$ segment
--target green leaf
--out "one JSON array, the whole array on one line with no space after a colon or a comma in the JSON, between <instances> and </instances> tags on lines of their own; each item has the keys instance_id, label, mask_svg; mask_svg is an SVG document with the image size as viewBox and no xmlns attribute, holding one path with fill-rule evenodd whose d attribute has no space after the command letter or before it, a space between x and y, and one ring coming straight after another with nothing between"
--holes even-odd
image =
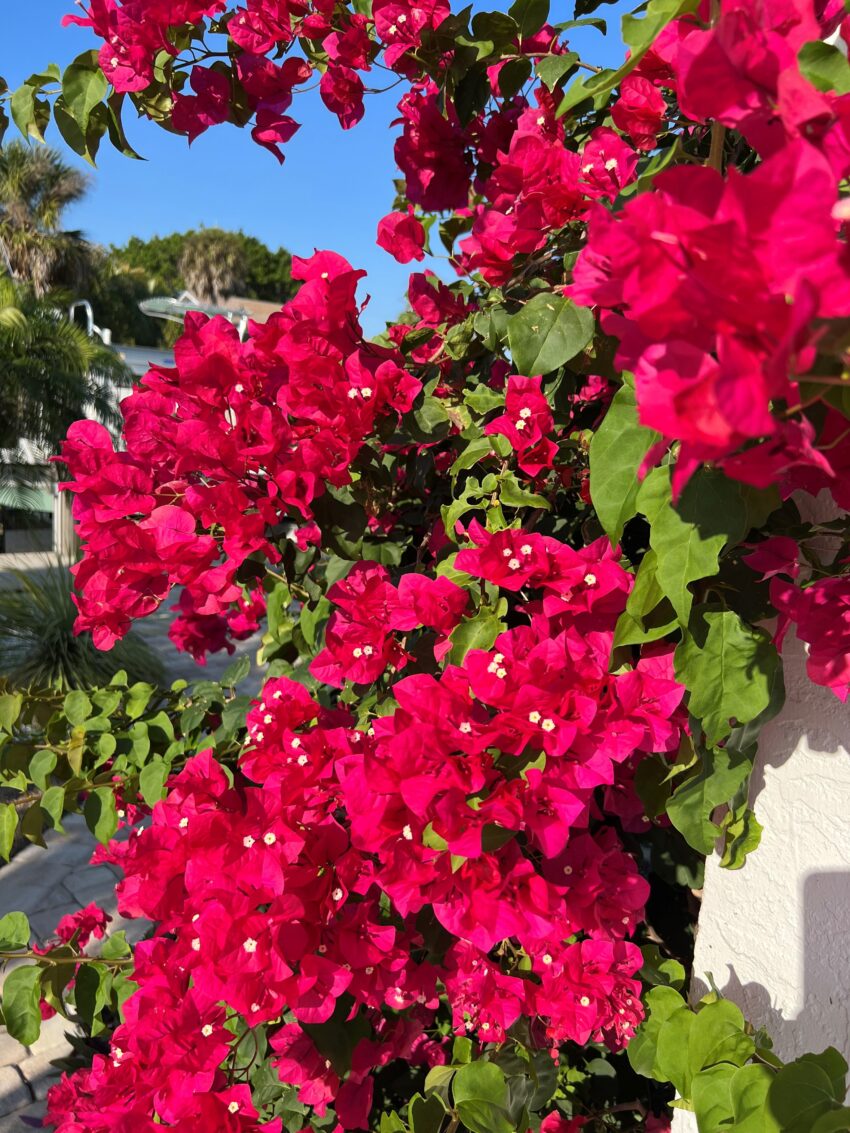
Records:
<instances>
[{"instance_id":1,"label":"green leaf","mask_svg":"<svg viewBox=\"0 0 850 1133\"><path fill-rule=\"evenodd\" d=\"M63 833L62 820L65 807L65 787L61 785L54 785L44 792L40 800L40 808L49 815L54 829Z\"/></svg>"},{"instance_id":2,"label":"green leaf","mask_svg":"<svg viewBox=\"0 0 850 1133\"><path fill-rule=\"evenodd\" d=\"M640 1025L627 1049L627 1057L635 1072L645 1077L665 1081L665 1076L657 1067L657 1046L660 1033L667 1020L677 1012L686 1009L685 1001L678 991L666 986L658 986L646 994L645 1001L647 1013L645 1021Z\"/></svg>"},{"instance_id":3,"label":"green leaf","mask_svg":"<svg viewBox=\"0 0 850 1133\"><path fill-rule=\"evenodd\" d=\"M12 118L24 138L28 139L31 134L38 134L36 107L36 96L37 88L29 83L25 83L15 90L11 98L10 107Z\"/></svg>"},{"instance_id":4,"label":"green leaf","mask_svg":"<svg viewBox=\"0 0 850 1133\"><path fill-rule=\"evenodd\" d=\"M437 1095L433 1094L427 1099L423 1098L421 1094L416 1094L410 1101L408 1113L408 1118L410 1125L410 1133L439 1133L446 1114L445 1107Z\"/></svg>"},{"instance_id":5,"label":"green leaf","mask_svg":"<svg viewBox=\"0 0 850 1133\"><path fill-rule=\"evenodd\" d=\"M811 1063L820 1067L830 1078L834 1098L838 1101L843 1101L846 1094L846 1080L848 1069L847 1061L841 1053L834 1048L830 1047L819 1053L808 1052L800 1056L799 1062Z\"/></svg>"},{"instance_id":6,"label":"green leaf","mask_svg":"<svg viewBox=\"0 0 850 1133\"><path fill-rule=\"evenodd\" d=\"M834 91L841 95L850 92L850 65L846 56L837 46L819 40L805 43L798 52L798 61L801 73L817 89L825 92Z\"/></svg>"},{"instance_id":7,"label":"green leaf","mask_svg":"<svg viewBox=\"0 0 850 1133\"><path fill-rule=\"evenodd\" d=\"M19 693L7 693L0 695L0 729L9 734L13 733L14 725L19 717L23 701L23 696Z\"/></svg>"},{"instance_id":8,"label":"green leaf","mask_svg":"<svg viewBox=\"0 0 850 1133\"><path fill-rule=\"evenodd\" d=\"M443 439L450 431L451 422L444 404L440 399L432 396L426 396L419 407L413 409L413 420L418 430L418 434L416 439L429 440Z\"/></svg>"},{"instance_id":9,"label":"green leaf","mask_svg":"<svg viewBox=\"0 0 850 1133\"><path fill-rule=\"evenodd\" d=\"M107 844L114 835L118 827L118 818L114 794L109 788L98 788L89 793L84 806L83 811L86 822L90 830L102 844Z\"/></svg>"},{"instance_id":10,"label":"green leaf","mask_svg":"<svg viewBox=\"0 0 850 1133\"><path fill-rule=\"evenodd\" d=\"M426 1075L425 1084L426 1093L435 1092L439 1092L447 1097L447 1090L456 1072L456 1068L452 1066L438 1065L431 1068Z\"/></svg>"},{"instance_id":11,"label":"green leaf","mask_svg":"<svg viewBox=\"0 0 850 1133\"><path fill-rule=\"evenodd\" d=\"M725 545L736 543L748 530L747 511L739 485L712 469L702 469L691 477L678 502L674 505L669 490L670 468L664 468L660 473L656 490L662 493L656 500L659 505L651 520L650 544L657 555L657 580L663 592L669 599L682 625L687 625L693 601L690 584L715 575L719 569L719 557Z\"/></svg>"},{"instance_id":12,"label":"green leaf","mask_svg":"<svg viewBox=\"0 0 850 1133\"><path fill-rule=\"evenodd\" d=\"M329 601L323 596L315 606L305 605L301 608L299 623L306 642L310 649L315 649L317 642L317 631L320 623L327 619L331 609Z\"/></svg>"},{"instance_id":13,"label":"green leaf","mask_svg":"<svg viewBox=\"0 0 850 1133\"><path fill-rule=\"evenodd\" d=\"M767 1096L775 1074L766 1066L759 1064L740 1067L735 1073L730 1083L730 1097L732 1104L734 1130L738 1133L779 1133L779 1126L767 1107Z\"/></svg>"},{"instance_id":14,"label":"green leaf","mask_svg":"<svg viewBox=\"0 0 850 1133\"><path fill-rule=\"evenodd\" d=\"M725 1064L712 1066L696 1074L692 1081L690 1096L700 1133L731 1133L732 1103L730 1093L731 1082L736 1072L735 1066Z\"/></svg>"},{"instance_id":15,"label":"green leaf","mask_svg":"<svg viewBox=\"0 0 850 1133\"><path fill-rule=\"evenodd\" d=\"M689 1008L684 1007L665 1020L658 1034L656 1056L656 1076L671 1082L679 1093L686 1098L690 1097L690 1090L692 1073L689 1052L690 1036L696 1016Z\"/></svg>"},{"instance_id":16,"label":"green leaf","mask_svg":"<svg viewBox=\"0 0 850 1133\"><path fill-rule=\"evenodd\" d=\"M497 408L504 406L505 400L504 392L500 392L483 385L471 390L464 391L464 401L474 412L483 415Z\"/></svg>"},{"instance_id":17,"label":"green leaf","mask_svg":"<svg viewBox=\"0 0 850 1133\"><path fill-rule=\"evenodd\" d=\"M467 1100L485 1101L497 1106L507 1107L508 1098L507 1082L504 1074L500 1068L491 1062L478 1060L460 1067L456 1072L452 1086L454 1102L458 1103Z\"/></svg>"},{"instance_id":18,"label":"green leaf","mask_svg":"<svg viewBox=\"0 0 850 1133\"><path fill-rule=\"evenodd\" d=\"M56 753L48 749L42 749L35 754L30 762L29 769L29 776L33 783L42 791L47 790L47 780L54 770L58 762Z\"/></svg>"},{"instance_id":19,"label":"green leaf","mask_svg":"<svg viewBox=\"0 0 850 1133\"><path fill-rule=\"evenodd\" d=\"M646 428L638 421L633 381L629 379L617 392L600 426L595 433L590 444L590 494L601 524L613 544L617 544L622 536L626 522L636 514L639 485L637 477L638 470L649 449L660 440L660 434Z\"/></svg>"},{"instance_id":20,"label":"green leaf","mask_svg":"<svg viewBox=\"0 0 850 1133\"><path fill-rule=\"evenodd\" d=\"M578 355L594 337L595 320L591 311L576 306L570 299L547 292L537 294L518 312L508 318L508 343L517 373L528 376L543 375L555 370Z\"/></svg>"},{"instance_id":21,"label":"green leaf","mask_svg":"<svg viewBox=\"0 0 850 1133\"><path fill-rule=\"evenodd\" d=\"M575 66L579 60L577 52L568 52L561 55L546 55L539 60L536 66L536 72L541 81L551 92L558 84Z\"/></svg>"},{"instance_id":22,"label":"green leaf","mask_svg":"<svg viewBox=\"0 0 850 1133\"><path fill-rule=\"evenodd\" d=\"M615 630L614 648L624 645L639 644L660 639L678 628L678 621L670 603L663 593L657 579L657 556L655 551L651 550L645 554L638 570L633 588L627 600L626 609L620 617Z\"/></svg>"},{"instance_id":23,"label":"green leaf","mask_svg":"<svg viewBox=\"0 0 850 1133\"><path fill-rule=\"evenodd\" d=\"M731 610L714 610L704 607L693 618L689 630L676 650L674 660L676 677L689 691L689 711L701 721L708 743L716 743L728 736L734 724L745 724L759 716L770 706L781 707L781 697L777 698L775 690L781 663L775 647L766 632L747 625Z\"/></svg>"},{"instance_id":24,"label":"green leaf","mask_svg":"<svg viewBox=\"0 0 850 1133\"><path fill-rule=\"evenodd\" d=\"M477 1099L472 1099L457 1103L456 1109L465 1127L472 1133L515 1133L516 1126L505 1109L490 1102Z\"/></svg>"},{"instance_id":25,"label":"green leaf","mask_svg":"<svg viewBox=\"0 0 850 1133\"><path fill-rule=\"evenodd\" d=\"M533 36L547 21L549 14L549 0L514 0L507 13L514 19L520 30L520 34L522 38Z\"/></svg>"},{"instance_id":26,"label":"green leaf","mask_svg":"<svg viewBox=\"0 0 850 1133\"><path fill-rule=\"evenodd\" d=\"M111 960L129 957L132 953L131 947L127 941L125 931L121 930L109 936L102 946L101 953L101 957L105 960Z\"/></svg>"},{"instance_id":27,"label":"green leaf","mask_svg":"<svg viewBox=\"0 0 850 1133\"><path fill-rule=\"evenodd\" d=\"M744 1033L744 1021L740 1010L728 1000L721 999L704 1006L696 1013L685 1007L670 1014L662 1023L658 1032L656 1054L653 1075L670 1081L683 1098L688 1099L692 1097L692 1086L702 1071L722 1063L732 1068L743 1065L756 1049L752 1039ZM731 1116L731 1102L727 1100L723 1113ZM703 1108L708 1108L709 1098L703 1098Z\"/></svg>"},{"instance_id":28,"label":"green leaf","mask_svg":"<svg viewBox=\"0 0 850 1133\"><path fill-rule=\"evenodd\" d=\"M506 627L504 622L490 608L484 607L472 618L466 619L457 626L450 636L452 646L450 658L452 664L460 664L471 649L490 649L498 636Z\"/></svg>"},{"instance_id":29,"label":"green leaf","mask_svg":"<svg viewBox=\"0 0 850 1133\"><path fill-rule=\"evenodd\" d=\"M834 1085L829 1075L822 1067L811 1061L799 1060L780 1069L770 1087L768 1095L768 1111L779 1123L784 1133L811 1133L815 1122L835 1108L835 1103L844 1099L836 1099Z\"/></svg>"},{"instance_id":30,"label":"green leaf","mask_svg":"<svg viewBox=\"0 0 850 1133\"><path fill-rule=\"evenodd\" d=\"M247 653L243 653L231 662L220 678L220 682L223 687L233 688L249 675L251 670L251 661L250 657Z\"/></svg>"},{"instance_id":31,"label":"green leaf","mask_svg":"<svg viewBox=\"0 0 850 1133\"><path fill-rule=\"evenodd\" d=\"M0 918L0 950L7 951L15 951L25 949L29 946L31 934L29 923L26 915L21 912L12 912Z\"/></svg>"},{"instance_id":32,"label":"green leaf","mask_svg":"<svg viewBox=\"0 0 850 1133\"><path fill-rule=\"evenodd\" d=\"M516 508L529 507L547 510L551 510L551 503L543 496L529 491L522 487L515 474L507 473L500 477L500 501L503 505Z\"/></svg>"},{"instance_id":33,"label":"green leaf","mask_svg":"<svg viewBox=\"0 0 850 1133\"><path fill-rule=\"evenodd\" d=\"M99 65L97 50L90 50L79 55L66 69L62 78L62 95L68 112L77 124L84 137L88 130L90 116L93 110L107 96L108 82Z\"/></svg>"},{"instance_id":34,"label":"green leaf","mask_svg":"<svg viewBox=\"0 0 850 1133\"><path fill-rule=\"evenodd\" d=\"M59 96L54 103L53 114L56 125L64 140L72 150L94 166L101 139L107 131L108 110L105 104L97 104L89 118L86 133L82 132L77 122L69 112L63 98Z\"/></svg>"},{"instance_id":35,"label":"green leaf","mask_svg":"<svg viewBox=\"0 0 850 1133\"><path fill-rule=\"evenodd\" d=\"M18 823L18 816L15 804L9 803L0 805L0 855L5 861L9 861Z\"/></svg>"},{"instance_id":36,"label":"green leaf","mask_svg":"<svg viewBox=\"0 0 850 1133\"><path fill-rule=\"evenodd\" d=\"M21 833L27 840L44 848L46 844L43 837L43 813L39 805L31 804L22 812L20 827Z\"/></svg>"},{"instance_id":37,"label":"green leaf","mask_svg":"<svg viewBox=\"0 0 850 1133\"><path fill-rule=\"evenodd\" d=\"M498 88L500 95L504 98L511 98L519 92L530 79L532 71L532 61L525 56L506 61L500 69L498 75ZM456 358L462 358L463 354L458 350L449 353ZM447 350L451 337L450 332L447 341Z\"/></svg>"},{"instance_id":38,"label":"green leaf","mask_svg":"<svg viewBox=\"0 0 850 1133\"><path fill-rule=\"evenodd\" d=\"M739 1008L728 999L720 999L702 1007L697 1013L690 1033L689 1048L690 1069L693 1076L704 1068L722 1063L742 1067L755 1052L755 1042L744 1031L745 1021Z\"/></svg>"},{"instance_id":39,"label":"green leaf","mask_svg":"<svg viewBox=\"0 0 850 1133\"><path fill-rule=\"evenodd\" d=\"M74 690L66 695L64 702L64 713L69 722L74 726L81 726L92 714L92 704L85 692L78 690Z\"/></svg>"},{"instance_id":40,"label":"green leaf","mask_svg":"<svg viewBox=\"0 0 850 1133\"><path fill-rule=\"evenodd\" d=\"M850 1108L842 1107L841 1109L833 1111L818 1118L811 1129L811 1133L846 1133L850 1128ZM756 1127L753 1127L752 1133L756 1133ZM745 1133L750 1133L749 1128Z\"/></svg>"},{"instance_id":41,"label":"green leaf","mask_svg":"<svg viewBox=\"0 0 850 1133\"><path fill-rule=\"evenodd\" d=\"M763 828L756 818L754 811L745 804L740 810L733 811L724 823L724 846L720 865L724 868L735 870L743 866L748 855L756 850L760 844Z\"/></svg>"},{"instance_id":42,"label":"green leaf","mask_svg":"<svg viewBox=\"0 0 850 1133\"><path fill-rule=\"evenodd\" d=\"M476 438L469 442L456 459L450 470L450 475L454 478L461 471L471 468L482 460L493 454L493 447L488 436Z\"/></svg>"},{"instance_id":43,"label":"green leaf","mask_svg":"<svg viewBox=\"0 0 850 1133\"><path fill-rule=\"evenodd\" d=\"M407 1133L407 1127L396 1112L381 1114L380 1125L380 1133Z\"/></svg>"},{"instance_id":44,"label":"green leaf","mask_svg":"<svg viewBox=\"0 0 850 1133\"><path fill-rule=\"evenodd\" d=\"M128 691L125 711L130 720L136 720L141 717L148 705L154 693L153 686L142 682L137 682Z\"/></svg>"},{"instance_id":45,"label":"green leaf","mask_svg":"<svg viewBox=\"0 0 850 1133\"><path fill-rule=\"evenodd\" d=\"M136 160L145 160L134 149L130 144L126 136L123 123L122 114L125 97L125 92L113 92L108 98L106 103L108 112L107 126L111 144L123 155Z\"/></svg>"},{"instance_id":46,"label":"green leaf","mask_svg":"<svg viewBox=\"0 0 850 1133\"><path fill-rule=\"evenodd\" d=\"M170 766L163 760L154 760L143 768L139 777L139 790L146 804L152 808L165 797L165 787L170 771Z\"/></svg>"},{"instance_id":47,"label":"green leaf","mask_svg":"<svg viewBox=\"0 0 850 1133\"><path fill-rule=\"evenodd\" d=\"M9 1034L24 1046L32 1046L38 1039L41 1028L41 1016L39 1007L41 980L41 971L39 967L28 965L13 969L5 978L2 991L3 1018Z\"/></svg>"},{"instance_id":48,"label":"green leaf","mask_svg":"<svg viewBox=\"0 0 850 1133\"><path fill-rule=\"evenodd\" d=\"M98 963L88 963L81 966L75 979L74 1000L79 1015L94 1035L105 1029L103 1023L99 1018L104 1008L109 1004L111 988L111 976L108 967Z\"/></svg>"},{"instance_id":49,"label":"green leaf","mask_svg":"<svg viewBox=\"0 0 850 1133\"><path fill-rule=\"evenodd\" d=\"M693 848L706 855L711 854L722 829L710 820L716 807L731 800L752 771L752 759L743 754L724 750L704 750L698 771L682 783L671 797L667 805L667 813L671 821Z\"/></svg>"},{"instance_id":50,"label":"green leaf","mask_svg":"<svg viewBox=\"0 0 850 1133\"><path fill-rule=\"evenodd\" d=\"M473 1044L471 1039L467 1036L462 1036L455 1037L452 1048L452 1062L456 1064L466 1064L472 1061Z\"/></svg>"},{"instance_id":51,"label":"green leaf","mask_svg":"<svg viewBox=\"0 0 850 1133\"><path fill-rule=\"evenodd\" d=\"M682 964L673 958L663 957L656 944L648 944L641 947L644 958L644 962L639 974L644 981L653 985L671 987L677 990L685 985L686 971Z\"/></svg>"}]
</instances>

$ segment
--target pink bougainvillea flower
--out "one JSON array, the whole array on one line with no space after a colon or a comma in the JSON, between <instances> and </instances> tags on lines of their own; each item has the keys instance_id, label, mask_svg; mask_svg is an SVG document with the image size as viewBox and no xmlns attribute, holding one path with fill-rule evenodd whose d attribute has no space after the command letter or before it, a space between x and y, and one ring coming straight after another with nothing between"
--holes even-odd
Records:
<instances>
[{"instance_id":1,"label":"pink bougainvillea flower","mask_svg":"<svg viewBox=\"0 0 850 1133\"><path fill-rule=\"evenodd\" d=\"M320 83L320 92L322 100L329 110L336 114L343 129L350 129L361 120L365 112L363 97L364 85L358 74L350 67L333 63L323 74Z\"/></svg>"},{"instance_id":2,"label":"pink bougainvillea flower","mask_svg":"<svg viewBox=\"0 0 850 1133\"><path fill-rule=\"evenodd\" d=\"M667 105L661 92L648 79L632 74L624 78L620 87L620 96L611 108L611 116L615 126L628 136L639 151L650 151L655 147L657 138L667 113Z\"/></svg>"},{"instance_id":3,"label":"pink bougainvillea flower","mask_svg":"<svg viewBox=\"0 0 850 1133\"><path fill-rule=\"evenodd\" d=\"M400 263L405 264L415 260L424 260L425 230L421 222L415 217L413 207L408 205L408 211L390 213L379 221L377 239L378 245L388 251Z\"/></svg>"}]
</instances>

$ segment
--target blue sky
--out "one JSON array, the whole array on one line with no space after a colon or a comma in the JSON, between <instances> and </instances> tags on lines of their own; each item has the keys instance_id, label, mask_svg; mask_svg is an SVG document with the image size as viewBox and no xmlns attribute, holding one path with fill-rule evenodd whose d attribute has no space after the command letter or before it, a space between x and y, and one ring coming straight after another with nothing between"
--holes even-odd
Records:
<instances>
[{"instance_id":1,"label":"blue sky","mask_svg":"<svg viewBox=\"0 0 850 1133\"><path fill-rule=\"evenodd\" d=\"M226 125L212 129L192 146L145 121L127 120L129 140L148 160L137 163L116 153L104 141L87 200L68 215L69 225L83 229L91 240L105 244L125 242L132 235L146 237L203 225L242 229L275 247L282 245L299 255L309 255L315 247L333 249L369 273L365 286L373 298L363 319L367 333L375 333L403 309L406 284L411 268L400 265L374 244L377 221L391 209L395 171L393 152L395 105L402 87L386 94L368 96L366 117L355 129L344 132L313 91L296 97L292 113L303 127L285 148L286 161L283 167L250 139L249 133ZM4 16L4 32L0 46L0 73L12 88L52 61L63 67L95 41L87 29L60 27L63 14L75 10L72 0L32 0L27 4L10 5ZM611 26L607 42L595 30L581 29L573 34L572 43L587 59L608 65L622 58L616 13L632 6L621 2L601 7ZM571 18L572 0L552 0L552 21ZM475 6L505 9L508 0L495 0ZM443 273L446 265L432 262L431 267Z\"/></svg>"}]
</instances>

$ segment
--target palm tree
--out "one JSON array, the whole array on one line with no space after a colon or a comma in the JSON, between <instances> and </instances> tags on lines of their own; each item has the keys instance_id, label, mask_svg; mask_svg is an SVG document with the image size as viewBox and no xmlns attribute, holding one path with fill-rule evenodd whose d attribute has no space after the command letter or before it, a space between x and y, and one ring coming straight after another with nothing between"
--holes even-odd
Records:
<instances>
[{"instance_id":1,"label":"palm tree","mask_svg":"<svg viewBox=\"0 0 850 1133\"><path fill-rule=\"evenodd\" d=\"M245 287L248 266L243 241L238 234L214 228L194 232L186 239L178 264L178 269L187 289L201 302L221 306L227 296L238 292Z\"/></svg>"},{"instance_id":2,"label":"palm tree","mask_svg":"<svg viewBox=\"0 0 850 1133\"><path fill-rule=\"evenodd\" d=\"M91 274L92 252L90 245L79 231L65 231L61 226L65 210L85 197L89 182L84 174L65 163L56 151L48 147L32 148L15 140L0 152L0 251L14 277L29 284L38 298L55 286L79 287Z\"/></svg>"},{"instance_id":3,"label":"palm tree","mask_svg":"<svg viewBox=\"0 0 850 1133\"><path fill-rule=\"evenodd\" d=\"M0 277L0 447L0 481L9 480L25 461L18 458L23 440L38 454L53 455L72 422L86 415L97 417L110 427L119 420L114 403L114 385L129 385L128 373L119 356L70 322L51 298L38 298L32 290Z\"/></svg>"}]
</instances>

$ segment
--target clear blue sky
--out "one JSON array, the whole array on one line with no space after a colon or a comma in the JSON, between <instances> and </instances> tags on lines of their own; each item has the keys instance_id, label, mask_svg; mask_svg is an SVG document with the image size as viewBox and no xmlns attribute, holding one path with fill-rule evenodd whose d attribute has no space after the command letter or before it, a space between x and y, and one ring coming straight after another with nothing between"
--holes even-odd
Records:
<instances>
[{"instance_id":1,"label":"clear blue sky","mask_svg":"<svg viewBox=\"0 0 850 1133\"><path fill-rule=\"evenodd\" d=\"M401 87L387 94L368 96L366 116L356 128L344 132L313 91L296 97L292 113L303 126L287 146L284 167L251 141L249 133L226 125L212 129L192 146L145 121L127 120L129 139L148 160L137 163L118 154L104 140L87 200L69 215L69 225L82 229L93 242L122 244L131 236L147 237L204 225L245 230L275 247L282 245L299 255L309 255L315 247L333 249L370 274L364 287L373 297L363 321L368 333L374 333L403 309L407 278L414 266L401 266L374 244L377 221L391 209L395 171L392 149L395 132L391 127ZM95 42L87 29L60 27L63 14L75 10L72 0L30 0L29 4L14 4L5 12L0 54L0 73L12 88L52 61L63 66ZM592 29L577 30L570 41L587 59L608 65L622 58L617 13L632 7L620 2L599 9L610 20L608 41ZM565 20L573 16L571 0L553 0L551 20ZM480 0L476 7L505 9L509 0ZM62 148L61 139L53 132L47 138ZM435 263L429 265L443 274L446 266ZM66 158L76 160L65 147Z\"/></svg>"}]
</instances>

